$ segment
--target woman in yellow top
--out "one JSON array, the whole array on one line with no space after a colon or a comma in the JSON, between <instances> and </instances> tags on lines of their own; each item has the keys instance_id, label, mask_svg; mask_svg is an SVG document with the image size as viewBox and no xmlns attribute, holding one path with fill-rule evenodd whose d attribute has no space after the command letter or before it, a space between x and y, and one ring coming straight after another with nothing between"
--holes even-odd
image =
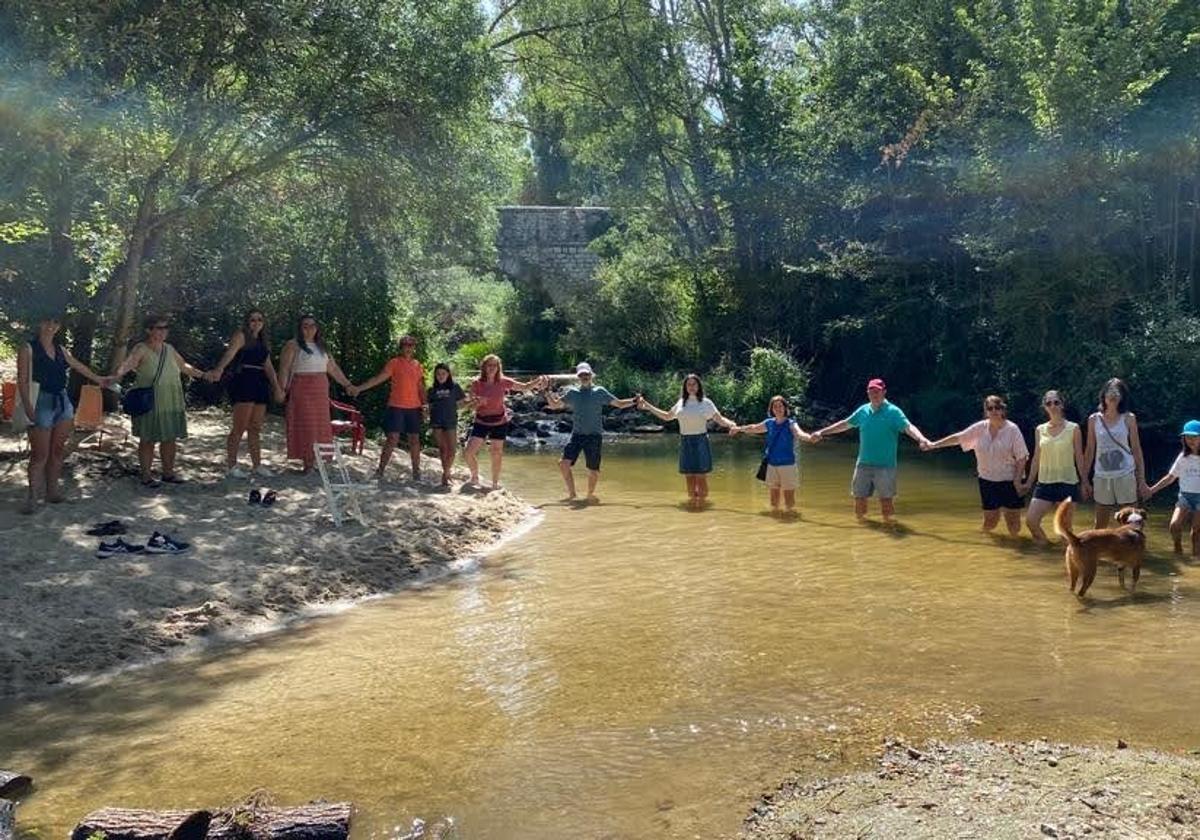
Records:
<instances>
[{"instance_id":1,"label":"woman in yellow top","mask_svg":"<svg viewBox=\"0 0 1200 840\"><path fill-rule=\"evenodd\" d=\"M1033 496L1026 514L1026 523L1036 543L1045 544L1049 541L1040 523L1046 514L1065 498L1088 498L1091 493L1083 450L1082 434L1077 424L1064 418L1065 402L1058 390L1048 390L1043 397L1043 406L1049 421L1038 426L1035 433L1035 448L1030 464L1029 476L1021 486L1021 495L1034 488Z\"/></svg>"}]
</instances>

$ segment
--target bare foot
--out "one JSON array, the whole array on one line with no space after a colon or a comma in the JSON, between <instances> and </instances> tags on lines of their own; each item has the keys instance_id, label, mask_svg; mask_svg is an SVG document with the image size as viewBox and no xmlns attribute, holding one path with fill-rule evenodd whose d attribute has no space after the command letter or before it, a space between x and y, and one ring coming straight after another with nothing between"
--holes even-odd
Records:
<instances>
[{"instance_id":1,"label":"bare foot","mask_svg":"<svg viewBox=\"0 0 1200 840\"><path fill-rule=\"evenodd\" d=\"M600 500L598 496L593 494L588 496L587 496L586 500L588 504L599 504Z\"/></svg>"}]
</instances>

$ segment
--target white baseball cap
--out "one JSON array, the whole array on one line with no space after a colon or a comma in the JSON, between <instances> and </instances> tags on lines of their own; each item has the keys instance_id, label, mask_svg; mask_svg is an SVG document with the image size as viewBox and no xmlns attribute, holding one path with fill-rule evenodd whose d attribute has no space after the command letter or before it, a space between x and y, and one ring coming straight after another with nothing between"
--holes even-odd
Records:
<instances>
[{"instance_id":1,"label":"white baseball cap","mask_svg":"<svg viewBox=\"0 0 1200 840\"><path fill-rule=\"evenodd\" d=\"M579 362L576 367L575 372L577 376L582 374L595 375L590 365L586 362Z\"/></svg>"}]
</instances>

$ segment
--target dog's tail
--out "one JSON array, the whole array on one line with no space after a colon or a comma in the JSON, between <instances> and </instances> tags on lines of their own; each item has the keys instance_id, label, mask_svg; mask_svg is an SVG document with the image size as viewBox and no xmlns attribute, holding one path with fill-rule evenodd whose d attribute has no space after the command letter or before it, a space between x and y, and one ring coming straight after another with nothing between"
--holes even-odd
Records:
<instances>
[{"instance_id":1,"label":"dog's tail","mask_svg":"<svg viewBox=\"0 0 1200 840\"><path fill-rule=\"evenodd\" d=\"M1059 504L1055 514L1054 521L1055 530L1058 535L1067 539L1072 545L1076 545L1080 542L1077 536L1071 531L1071 516L1073 508L1073 500L1069 497Z\"/></svg>"}]
</instances>

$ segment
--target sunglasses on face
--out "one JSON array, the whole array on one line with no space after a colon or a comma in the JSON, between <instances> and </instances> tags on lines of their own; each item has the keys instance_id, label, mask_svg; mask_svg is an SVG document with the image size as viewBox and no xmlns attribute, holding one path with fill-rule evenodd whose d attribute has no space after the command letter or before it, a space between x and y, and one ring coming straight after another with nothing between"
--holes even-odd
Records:
<instances>
[{"instance_id":1,"label":"sunglasses on face","mask_svg":"<svg viewBox=\"0 0 1200 840\"><path fill-rule=\"evenodd\" d=\"M169 329L168 325L162 324L154 325L151 329L156 331L160 330L164 331Z\"/></svg>"},{"instance_id":2,"label":"sunglasses on face","mask_svg":"<svg viewBox=\"0 0 1200 840\"><path fill-rule=\"evenodd\" d=\"M1000 405L988 405L985 410L990 412L994 411L1001 412L1005 410L1005 407Z\"/></svg>"},{"instance_id":3,"label":"sunglasses on face","mask_svg":"<svg viewBox=\"0 0 1200 840\"><path fill-rule=\"evenodd\" d=\"M1060 400L1055 399L1052 399L1044 401L1044 406L1061 406L1062 404Z\"/></svg>"}]
</instances>

